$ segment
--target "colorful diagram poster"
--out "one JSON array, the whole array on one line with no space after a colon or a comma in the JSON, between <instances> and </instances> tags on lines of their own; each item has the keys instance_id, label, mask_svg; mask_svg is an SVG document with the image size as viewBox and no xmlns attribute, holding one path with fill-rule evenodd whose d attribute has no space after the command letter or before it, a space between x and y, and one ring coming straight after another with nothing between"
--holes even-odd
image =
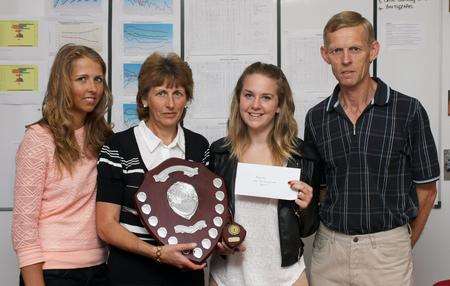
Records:
<instances>
[{"instance_id":1,"label":"colorful diagram poster","mask_svg":"<svg viewBox=\"0 0 450 286\"><path fill-rule=\"evenodd\" d=\"M0 47L37 47L38 43L38 21L30 21L8 20L0 20Z\"/></svg>"},{"instance_id":2,"label":"colorful diagram poster","mask_svg":"<svg viewBox=\"0 0 450 286\"><path fill-rule=\"evenodd\" d=\"M38 65L0 65L0 92L21 91L38 91Z\"/></svg>"}]
</instances>

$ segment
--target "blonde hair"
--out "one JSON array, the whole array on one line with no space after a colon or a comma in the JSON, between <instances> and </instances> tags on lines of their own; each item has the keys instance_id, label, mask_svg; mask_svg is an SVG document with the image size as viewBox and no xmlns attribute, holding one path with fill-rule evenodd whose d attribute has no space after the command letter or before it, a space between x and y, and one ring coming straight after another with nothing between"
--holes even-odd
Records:
<instances>
[{"instance_id":1,"label":"blonde hair","mask_svg":"<svg viewBox=\"0 0 450 286\"><path fill-rule=\"evenodd\" d=\"M276 164L281 165L294 154L299 154L295 146L298 130L297 124L294 118L294 114L295 108L291 89L287 80L284 74L280 68L274 65L259 62L255 62L246 68L236 83L232 100L228 122L228 134L226 138L226 144L230 147L232 157L240 158L248 147L250 143L248 131L248 127L242 119L240 113L240 98L245 79L250 75L255 74L260 74L274 80L277 86L278 105L281 112L275 115L273 127L269 134L267 139L272 153L272 157Z\"/></svg>"},{"instance_id":2,"label":"blonde hair","mask_svg":"<svg viewBox=\"0 0 450 286\"><path fill-rule=\"evenodd\" d=\"M375 41L375 34L374 29L371 23L359 13L352 11L343 11L333 16L327 23L323 31L323 37L324 45L328 47L329 41L328 43L327 35L336 31L343 28L350 27L354 27L362 25L366 33L367 37L367 43L370 44Z\"/></svg>"},{"instance_id":3,"label":"blonde hair","mask_svg":"<svg viewBox=\"0 0 450 286\"><path fill-rule=\"evenodd\" d=\"M85 135L84 146L79 146L76 140L72 125L73 119L71 112L73 105L73 101L71 89L71 75L74 62L81 58L88 58L100 65L104 76L106 72L106 66L99 54L89 47L71 44L68 44L61 47L56 56L52 66L45 96L42 107L42 117L37 123L49 129L53 137L55 144L55 157L57 165L60 171L64 168L71 173L75 163L82 157L82 150L86 150L86 155L96 157L108 136L112 134L111 126L105 121L104 116L112 104L112 97L105 79L103 82L103 94L99 102L92 112L88 113L85 119Z\"/></svg>"},{"instance_id":4,"label":"blonde hair","mask_svg":"<svg viewBox=\"0 0 450 286\"><path fill-rule=\"evenodd\" d=\"M142 65L139 73L138 82L138 90L136 98L138 116L140 120L145 120L149 118L149 112L148 107L143 107L142 99L147 96L148 92L155 87L161 86L166 83L170 87L179 86L184 88L186 93L187 101L191 101L193 97L193 85L194 87L192 72L188 64L184 61L175 53L170 53L166 56L163 56L155 51L148 57ZM184 118L184 110L182 118Z\"/></svg>"}]
</instances>

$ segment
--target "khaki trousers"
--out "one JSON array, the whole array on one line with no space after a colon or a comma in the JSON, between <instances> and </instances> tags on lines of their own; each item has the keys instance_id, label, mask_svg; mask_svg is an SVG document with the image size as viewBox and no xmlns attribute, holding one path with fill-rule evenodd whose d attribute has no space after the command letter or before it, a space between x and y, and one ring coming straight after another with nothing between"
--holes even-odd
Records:
<instances>
[{"instance_id":1,"label":"khaki trousers","mask_svg":"<svg viewBox=\"0 0 450 286\"><path fill-rule=\"evenodd\" d=\"M308 282L305 271L303 271L303 272L299 278L292 286L307 286L309 285ZM215 281L212 276L210 276L209 285L210 286L218 286L218 285Z\"/></svg>"},{"instance_id":2,"label":"khaki trousers","mask_svg":"<svg viewBox=\"0 0 450 286\"><path fill-rule=\"evenodd\" d=\"M409 230L407 225L387 231L363 235L347 235L335 232L321 224L314 240L311 262L311 275L310 284L313 286L373 286L377 285L384 286L407 286L412 285L412 275L413 267L411 245Z\"/></svg>"}]
</instances>

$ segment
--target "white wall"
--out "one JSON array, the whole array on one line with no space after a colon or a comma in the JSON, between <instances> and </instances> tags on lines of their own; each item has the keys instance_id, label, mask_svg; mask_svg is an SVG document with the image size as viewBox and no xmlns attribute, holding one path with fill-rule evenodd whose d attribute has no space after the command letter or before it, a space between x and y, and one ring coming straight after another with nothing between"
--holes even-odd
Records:
<instances>
[{"instance_id":1,"label":"white wall","mask_svg":"<svg viewBox=\"0 0 450 286\"><path fill-rule=\"evenodd\" d=\"M11 227L12 211L2 211L0 214L0 278L0 285L10 286L11 285L18 285L18 281L19 273L16 259L15 254L12 248L11 235Z\"/></svg>"},{"instance_id":2,"label":"white wall","mask_svg":"<svg viewBox=\"0 0 450 286\"><path fill-rule=\"evenodd\" d=\"M450 279L450 198L450 181L441 181L441 195L442 209L433 210L425 230L421 238L414 249L414 256L416 285L430 285L434 282L446 279ZM443 149L450 149L450 118L448 115L448 108L447 99L450 88L450 22L449 1L442 0L442 32L443 42L442 46L441 107L441 119L440 123L441 133L441 148L440 152L441 160L441 169L445 168L442 159ZM439 110L430 110L429 113L434 112L439 112ZM426 57L426 54L422 56Z\"/></svg>"}]
</instances>

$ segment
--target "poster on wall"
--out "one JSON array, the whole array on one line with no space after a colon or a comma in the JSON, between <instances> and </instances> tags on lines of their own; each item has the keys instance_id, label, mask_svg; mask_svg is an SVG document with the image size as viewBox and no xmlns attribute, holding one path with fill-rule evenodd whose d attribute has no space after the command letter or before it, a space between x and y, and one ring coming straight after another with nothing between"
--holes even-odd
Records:
<instances>
[{"instance_id":1,"label":"poster on wall","mask_svg":"<svg viewBox=\"0 0 450 286\"><path fill-rule=\"evenodd\" d=\"M82 0L84 1L76 0L50 0L47 4L47 15L57 16L76 15L87 14L91 15L100 14L105 12L105 5L107 5L108 0Z\"/></svg>"},{"instance_id":2,"label":"poster on wall","mask_svg":"<svg viewBox=\"0 0 450 286\"><path fill-rule=\"evenodd\" d=\"M153 52L168 53L174 51L173 36L173 24L169 23L123 23L123 48L124 56L141 56Z\"/></svg>"},{"instance_id":3,"label":"poster on wall","mask_svg":"<svg viewBox=\"0 0 450 286\"><path fill-rule=\"evenodd\" d=\"M29 21L25 20L21 21L15 20L0 20L0 47L36 47L38 43L38 21Z\"/></svg>"},{"instance_id":4,"label":"poster on wall","mask_svg":"<svg viewBox=\"0 0 450 286\"><path fill-rule=\"evenodd\" d=\"M247 66L257 61L273 64L277 64L277 2L270 0L222 1L198 0L194 1L185 1L185 39L185 59L192 68L195 85L195 92L194 99L186 114L185 125L190 128L203 134L211 142L226 135L226 128L232 94L238 78Z\"/></svg>"},{"instance_id":5,"label":"poster on wall","mask_svg":"<svg viewBox=\"0 0 450 286\"><path fill-rule=\"evenodd\" d=\"M106 44L104 36L106 28L101 23L89 21L83 22L71 20L58 20L52 25L54 37L52 37L51 50L52 52L56 53L59 48L65 44L72 43L80 45L88 46L96 51L101 54L104 52Z\"/></svg>"},{"instance_id":6,"label":"poster on wall","mask_svg":"<svg viewBox=\"0 0 450 286\"><path fill-rule=\"evenodd\" d=\"M0 92L28 91L38 92L38 66L34 65L0 65Z\"/></svg>"}]
</instances>

